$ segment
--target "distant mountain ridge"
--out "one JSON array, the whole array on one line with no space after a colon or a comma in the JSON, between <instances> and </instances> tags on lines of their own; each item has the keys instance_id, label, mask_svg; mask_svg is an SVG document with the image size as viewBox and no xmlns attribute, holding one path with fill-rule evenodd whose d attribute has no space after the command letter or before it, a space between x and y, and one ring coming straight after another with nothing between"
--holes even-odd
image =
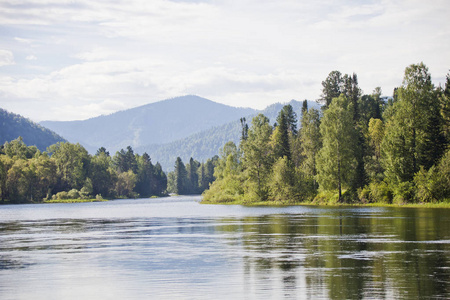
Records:
<instances>
[{"instance_id":1,"label":"distant mountain ridge","mask_svg":"<svg viewBox=\"0 0 450 300\"><path fill-rule=\"evenodd\" d=\"M20 135L23 139L23 142L28 146L36 146L41 151L46 151L47 147L58 142L62 142L66 140L54 132L24 117L14 113L12 113L0 108L0 146L7 142L17 139Z\"/></svg>"},{"instance_id":2,"label":"distant mountain ridge","mask_svg":"<svg viewBox=\"0 0 450 300\"><path fill-rule=\"evenodd\" d=\"M215 155L218 155L220 150L226 142L231 141L239 145L242 130L239 118L235 121L203 131L179 140L169 143L157 145L151 144L139 147L134 150L139 153L147 152L151 156L152 160L160 162L164 170L172 170L177 157L180 156L185 163L192 157L201 162L203 162ZM256 114L261 113L268 117L272 125L276 122L276 118L284 105L290 104L297 115L297 119L300 120L303 103L302 101L291 100L289 103L276 103L269 106L262 111L257 111L253 114L245 116L247 122L250 127L252 119ZM307 100L308 108L320 109L320 105L316 102Z\"/></svg>"},{"instance_id":3,"label":"distant mountain ridge","mask_svg":"<svg viewBox=\"0 0 450 300\"><path fill-rule=\"evenodd\" d=\"M241 134L240 118L245 117L250 126L252 118L259 113L266 115L270 120L271 124L275 123L277 115L284 105L290 104L300 120L303 102L294 100L287 103L274 103L262 111L249 108L237 108L217 103L207 99L196 96L184 96L149 104L118 112L105 116L101 116L82 121L45 121L40 124L53 130L63 136L72 143L80 142L92 155L101 147L105 147L112 155L117 151L131 145L137 154L148 153L153 161L160 162L164 170L171 170L178 155L186 162L192 157L200 161L204 161L213 156L219 154L219 150L227 141L232 141L238 144ZM313 108L320 108L319 104L313 101L308 101L308 107Z\"/></svg>"},{"instance_id":4,"label":"distant mountain ridge","mask_svg":"<svg viewBox=\"0 0 450 300\"><path fill-rule=\"evenodd\" d=\"M117 112L107 116L101 116L82 121L44 121L40 124L58 133L71 142L80 142L91 154L101 147L104 147L113 153L128 146L135 148L150 144L160 144L169 143L208 129L212 127L224 124L256 112L256 110L249 108L238 108L216 103L207 99L191 95L165 100L122 111Z\"/></svg>"}]
</instances>

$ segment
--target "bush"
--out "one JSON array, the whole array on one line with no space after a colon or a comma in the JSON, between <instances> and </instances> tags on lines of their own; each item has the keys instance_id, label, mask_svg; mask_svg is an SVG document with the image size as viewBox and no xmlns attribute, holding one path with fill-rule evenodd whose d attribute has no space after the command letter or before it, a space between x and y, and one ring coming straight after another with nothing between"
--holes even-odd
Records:
<instances>
[{"instance_id":1,"label":"bush","mask_svg":"<svg viewBox=\"0 0 450 300\"><path fill-rule=\"evenodd\" d=\"M361 203L367 203L372 202L371 196L370 193L370 188L367 186L366 186L363 188L358 190L358 197Z\"/></svg>"},{"instance_id":2,"label":"bush","mask_svg":"<svg viewBox=\"0 0 450 300\"><path fill-rule=\"evenodd\" d=\"M73 189L69 191L67 195L69 199L78 199L80 198L80 194L78 190L77 189Z\"/></svg>"},{"instance_id":3,"label":"bush","mask_svg":"<svg viewBox=\"0 0 450 300\"><path fill-rule=\"evenodd\" d=\"M415 201L415 187L413 182L402 182L395 186L394 193L393 203L398 204L410 203Z\"/></svg>"},{"instance_id":4,"label":"bush","mask_svg":"<svg viewBox=\"0 0 450 300\"><path fill-rule=\"evenodd\" d=\"M382 182L371 182L369 185L370 194L370 198L371 202L375 202L382 203L391 204L393 200L393 194L387 183L384 181L380 181Z\"/></svg>"},{"instance_id":5,"label":"bush","mask_svg":"<svg viewBox=\"0 0 450 300\"><path fill-rule=\"evenodd\" d=\"M318 204L324 204L331 205L336 204L339 202L339 198L338 191L334 190L335 191L322 191L317 194L313 201L314 202Z\"/></svg>"},{"instance_id":6,"label":"bush","mask_svg":"<svg viewBox=\"0 0 450 300\"><path fill-rule=\"evenodd\" d=\"M66 191L61 191L63 192L59 192L51 198L54 200L60 200L69 199L68 194Z\"/></svg>"}]
</instances>

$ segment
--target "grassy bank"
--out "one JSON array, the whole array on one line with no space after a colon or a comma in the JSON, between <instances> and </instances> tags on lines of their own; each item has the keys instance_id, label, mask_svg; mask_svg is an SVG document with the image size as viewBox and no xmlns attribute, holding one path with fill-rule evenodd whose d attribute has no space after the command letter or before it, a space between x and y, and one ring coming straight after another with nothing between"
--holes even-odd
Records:
<instances>
[{"instance_id":1,"label":"grassy bank","mask_svg":"<svg viewBox=\"0 0 450 300\"><path fill-rule=\"evenodd\" d=\"M98 199L94 198L92 199L60 199L44 200L43 203L78 203L95 202L104 202L109 200L103 199Z\"/></svg>"},{"instance_id":2,"label":"grassy bank","mask_svg":"<svg viewBox=\"0 0 450 300\"><path fill-rule=\"evenodd\" d=\"M378 203L331 203L311 201L309 202L292 202L270 201L248 202L237 201L233 201L213 202L201 201L201 204L231 205L256 206L307 206L330 207L390 207L419 208L446 208L450 209L450 201L446 202L428 203L400 203L396 204Z\"/></svg>"}]
</instances>

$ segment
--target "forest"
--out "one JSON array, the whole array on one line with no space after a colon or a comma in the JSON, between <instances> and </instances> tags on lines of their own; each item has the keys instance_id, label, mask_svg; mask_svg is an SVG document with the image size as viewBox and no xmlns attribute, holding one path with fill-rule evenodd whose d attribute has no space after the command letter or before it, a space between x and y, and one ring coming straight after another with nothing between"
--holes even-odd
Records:
<instances>
[{"instance_id":1,"label":"forest","mask_svg":"<svg viewBox=\"0 0 450 300\"><path fill-rule=\"evenodd\" d=\"M112 158L103 146L95 155L91 155L79 144L74 144L66 142L59 142L49 147L46 152L42 152L34 146L26 146L21 137L17 139L6 143L0 148L0 198L1 202L14 203L41 202L45 200L84 199L94 198L98 200L105 198L128 198L158 196L164 195L167 184L167 178L159 163L153 165L148 154L136 155L131 147L117 152Z\"/></svg>"},{"instance_id":2,"label":"forest","mask_svg":"<svg viewBox=\"0 0 450 300\"><path fill-rule=\"evenodd\" d=\"M154 166L148 153L141 155L135 154L131 146L116 152L112 157L104 147L99 148L95 155L90 155L82 145L65 142L60 142L49 147L46 152L42 152L35 146L27 146L21 137L5 144L0 147L0 200L4 203L56 202L75 199L86 200L100 200L110 198L145 198L153 196L164 196L170 193L179 194L201 194L214 180L214 170L218 157L214 157L205 163L201 163L191 158L186 166L179 157L175 162L175 170L166 175L158 161Z\"/></svg>"},{"instance_id":3,"label":"forest","mask_svg":"<svg viewBox=\"0 0 450 300\"><path fill-rule=\"evenodd\" d=\"M309 108L306 99L298 117L291 105L285 105L279 113L275 124L270 124L269 118L262 114L255 116L249 125L244 117L240 119L241 131L240 144L227 142L220 151L220 156L215 156L202 163L192 158L185 165L179 156L176 160L173 172L164 173L160 163L153 164L148 154L136 155L130 146L117 152L112 156L103 146L92 156L83 146L62 141L52 145L42 152L35 146L27 146L21 137L0 146L0 200L4 203L20 203L70 199L137 198L173 194L203 194L203 203L233 203L250 204L267 203L282 204L305 203L333 204L338 203L409 203L450 202L450 74L447 74L445 86L434 87L428 68L422 63L406 67L402 84L394 90L393 97L383 99L381 88L377 86L371 95L363 94L358 85L357 74L343 74L333 70L322 83L321 109Z\"/></svg>"},{"instance_id":4,"label":"forest","mask_svg":"<svg viewBox=\"0 0 450 300\"><path fill-rule=\"evenodd\" d=\"M275 124L270 124L268 118L262 114L255 116L249 125L245 119L241 119L242 132L239 146L230 141L222 148L215 172L216 180L203 195L203 203L240 203L245 204L272 203L276 204L305 203L335 204L340 203L391 203L395 204L437 202L450 202L450 75L447 74L445 86L434 87L428 68L422 63L409 65L405 70L403 82L387 100L381 97L382 90L377 86L371 95L362 94L356 74L342 74L338 71L332 71L322 83L322 109L309 108L305 99L300 124L290 105L286 105L279 113Z\"/></svg>"}]
</instances>

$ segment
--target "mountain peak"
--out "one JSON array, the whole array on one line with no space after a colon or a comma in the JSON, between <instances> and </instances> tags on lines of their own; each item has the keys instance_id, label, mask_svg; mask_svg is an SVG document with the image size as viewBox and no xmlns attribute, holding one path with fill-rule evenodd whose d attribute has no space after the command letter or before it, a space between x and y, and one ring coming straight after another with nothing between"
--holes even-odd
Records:
<instances>
[{"instance_id":1,"label":"mountain peak","mask_svg":"<svg viewBox=\"0 0 450 300\"><path fill-rule=\"evenodd\" d=\"M82 121L69 121L63 122L45 121L41 124L59 133L71 142L78 142L86 147L90 152L94 152L101 147L106 147L111 153L127 146L137 147L142 145L168 143L207 129L227 123L256 112L256 110L249 108L237 108L214 102L208 99L193 95L187 95L152 103L122 111L117 112L107 116L102 116Z\"/></svg>"}]
</instances>

